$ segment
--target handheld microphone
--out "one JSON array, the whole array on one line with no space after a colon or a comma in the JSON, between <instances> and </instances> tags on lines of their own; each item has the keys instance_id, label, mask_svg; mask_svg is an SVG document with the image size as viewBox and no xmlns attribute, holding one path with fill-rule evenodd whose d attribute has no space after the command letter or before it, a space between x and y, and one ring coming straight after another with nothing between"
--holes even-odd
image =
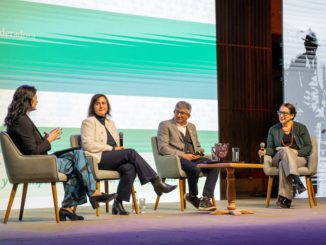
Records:
<instances>
[{"instance_id":1,"label":"handheld microphone","mask_svg":"<svg viewBox=\"0 0 326 245\"><path fill-rule=\"evenodd\" d=\"M260 144L260 150L264 150L265 148L265 144L266 143L262 142ZM260 163L263 164L264 162L264 156L260 156Z\"/></svg>"},{"instance_id":2,"label":"handheld microphone","mask_svg":"<svg viewBox=\"0 0 326 245\"><path fill-rule=\"evenodd\" d=\"M322 134L326 132L326 129L323 129L321 132Z\"/></svg>"},{"instance_id":3,"label":"handheld microphone","mask_svg":"<svg viewBox=\"0 0 326 245\"><path fill-rule=\"evenodd\" d=\"M119 143L120 147L123 147L123 132L119 132Z\"/></svg>"}]
</instances>

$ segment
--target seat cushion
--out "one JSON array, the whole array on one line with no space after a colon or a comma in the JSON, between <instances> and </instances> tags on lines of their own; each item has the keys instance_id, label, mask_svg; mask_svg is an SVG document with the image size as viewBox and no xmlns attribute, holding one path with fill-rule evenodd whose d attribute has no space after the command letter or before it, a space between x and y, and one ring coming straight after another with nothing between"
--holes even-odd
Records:
<instances>
[{"instance_id":1,"label":"seat cushion","mask_svg":"<svg viewBox=\"0 0 326 245\"><path fill-rule=\"evenodd\" d=\"M97 174L97 178L98 180L111 179L119 179L120 177L120 175L118 171L104 170L98 170Z\"/></svg>"}]
</instances>

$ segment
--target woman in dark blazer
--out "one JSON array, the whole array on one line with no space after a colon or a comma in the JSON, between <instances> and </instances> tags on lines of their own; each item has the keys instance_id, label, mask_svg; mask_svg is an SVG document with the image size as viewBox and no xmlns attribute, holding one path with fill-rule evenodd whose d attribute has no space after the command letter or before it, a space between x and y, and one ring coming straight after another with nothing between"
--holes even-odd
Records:
<instances>
[{"instance_id":1,"label":"woman in dark blazer","mask_svg":"<svg viewBox=\"0 0 326 245\"><path fill-rule=\"evenodd\" d=\"M262 156L266 154L272 157L272 164L277 166L279 166L279 189L278 198L276 204L282 208L290 208L292 200L294 195L292 185L295 184L296 190L299 194L307 190L299 178L298 168L307 165L308 159L311 153L312 145L309 133L305 125L294 121L296 114L296 109L292 104L288 103L282 104L277 112L278 114L280 123L273 126L269 129L267 141L267 148L263 150L259 150L258 154Z\"/></svg>"},{"instance_id":2,"label":"woman in dark blazer","mask_svg":"<svg viewBox=\"0 0 326 245\"><path fill-rule=\"evenodd\" d=\"M11 138L23 155L45 155L51 148L51 142L59 139L62 132L60 128L56 128L42 136L28 115L37 108L37 90L32 86L24 85L16 89L11 103L8 108L8 113L5 119L5 125ZM57 159L58 171L67 175L68 179L65 190L65 194L60 211L60 220L64 221L68 218L73 221L76 220L83 220L84 218L78 215L73 211L72 207L79 205L87 202L86 195L88 195L91 204L94 209L98 207L98 202L103 202L111 200L115 198L116 194L108 195L97 191L94 177L84 155L84 151L77 149L66 150L57 155Z\"/></svg>"}]
</instances>

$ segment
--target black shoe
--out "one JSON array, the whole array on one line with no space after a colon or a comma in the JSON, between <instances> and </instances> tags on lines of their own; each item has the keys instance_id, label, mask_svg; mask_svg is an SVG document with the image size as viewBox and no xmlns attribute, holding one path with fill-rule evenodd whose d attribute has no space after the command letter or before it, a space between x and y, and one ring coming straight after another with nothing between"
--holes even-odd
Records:
<instances>
[{"instance_id":1,"label":"black shoe","mask_svg":"<svg viewBox=\"0 0 326 245\"><path fill-rule=\"evenodd\" d=\"M61 221L66 221L66 218L69 218L71 221L84 220L84 217L82 216L77 215L73 210L73 212L69 212L68 210L61 208L59 212L60 220Z\"/></svg>"},{"instance_id":2,"label":"black shoe","mask_svg":"<svg viewBox=\"0 0 326 245\"><path fill-rule=\"evenodd\" d=\"M158 176L155 178L154 178L152 182L154 190L158 196L162 195L162 193L168 193L172 191L177 188L177 185L171 185L164 183L160 177Z\"/></svg>"},{"instance_id":3,"label":"black shoe","mask_svg":"<svg viewBox=\"0 0 326 245\"><path fill-rule=\"evenodd\" d=\"M93 196L89 197L89 200L93 208L94 209L100 208L99 207L99 202L109 202L117 197L117 194L115 193L111 194L101 193L101 195Z\"/></svg>"},{"instance_id":4,"label":"black shoe","mask_svg":"<svg viewBox=\"0 0 326 245\"><path fill-rule=\"evenodd\" d=\"M199 208L199 210L202 211L212 211L216 210L216 209L215 205L214 207L211 201L211 198L204 196L200 199Z\"/></svg>"},{"instance_id":5,"label":"black shoe","mask_svg":"<svg viewBox=\"0 0 326 245\"><path fill-rule=\"evenodd\" d=\"M200 204L200 200L197 196L193 196L188 193L186 194L185 195L185 200L190 203L196 208L198 209Z\"/></svg>"},{"instance_id":6,"label":"black shoe","mask_svg":"<svg viewBox=\"0 0 326 245\"><path fill-rule=\"evenodd\" d=\"M115 215L129 215L129 212L125 210L122 204L122 202L117 201L119 200L114 200L114 202L112 208L112 214Z\"/></svg>"},{"instance_id":7,"label":"black shoe","mask_svg":"<svg viewBox=\"0 0 326 245\"><path fill-rule=\"evenodd\" d=\"M296 189L298 193L299 194L300 194L306 191L307 189L306 188L300 180L299 182L295 183Z\"/></svg>"},{"instance_id":8,"label":"black shoe","mask_svg":"<svg viewBox=\"0 0 326 245\"><path fill-rule=\"evenodd\" d=\"M290 208L291 206L292 200L289 199L279 195L277 200L276 205L281 208Z\"/></svg>"}]
</instances>

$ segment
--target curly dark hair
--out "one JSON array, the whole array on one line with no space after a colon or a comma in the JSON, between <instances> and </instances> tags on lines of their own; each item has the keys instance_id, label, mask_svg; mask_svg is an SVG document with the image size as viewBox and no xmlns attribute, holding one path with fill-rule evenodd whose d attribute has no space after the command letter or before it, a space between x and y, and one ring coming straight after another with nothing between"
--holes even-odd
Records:
<instances>
[{"instance_id":1,"label":"curly dark hair","mask_svg":"<svg viewBox=\"0 0 326 245\"><path fill-rule=\"evenodd\" d=\"M89 118L90 116L94 116L96 115L95 113L94 106L97 101L100 97L104 97L107 103L108 107L107 115L110 116L111 116L111 107L107 97L105 96L107 95L101 94L95 94L91 99L91 101L89 105L88 114Z\"/></svg>"},{"instance_id":2,"label":"curly dark hair","mask_svg":"<svg viewBox=\"0 0 326 245\"><path fill-rule=\"evenodd\" d=\"M21 85L23 86L18 87L15 92L11 103L8 107L8 112L6 117L5 118L4 125L8 127L12 126L15 121L20 115L24 115L25 114L30 110L31 110L31 102L37 91L37 89L33 86L25 85Z\"/></svg>"}]
</instances>

